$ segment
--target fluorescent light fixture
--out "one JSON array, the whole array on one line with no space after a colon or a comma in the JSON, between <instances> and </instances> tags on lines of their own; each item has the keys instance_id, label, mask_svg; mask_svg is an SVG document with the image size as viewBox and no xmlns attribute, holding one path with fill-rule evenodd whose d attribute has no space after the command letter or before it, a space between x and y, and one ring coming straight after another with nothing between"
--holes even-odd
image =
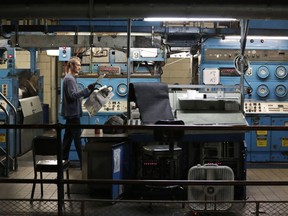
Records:
<instances>
[{"instance_id":1,"label":"fluorescent light fixture","mask_svg":"<svg viewBox=\"0 0 288 216\"><path fill-rule=\"evenodd\" d=\"M59 56L59 49L55 50L48 50L46 51L48 56Z\"/></svg>"},{"instance_id":2,"label":"fluorescent light fixture","mask_svg":"<svg viewBox=\"0 0 288 216\"><path fill-rule=\"evenodd\" d=\"M178 22L185 21L216 21L235 21L238 19L232 18L197 18L193 18L177 17L147 17L149 18L144 18L144 21L161 21L165 22L169 21L173 22L172 21Z\"/></svg>"}]
</instances>

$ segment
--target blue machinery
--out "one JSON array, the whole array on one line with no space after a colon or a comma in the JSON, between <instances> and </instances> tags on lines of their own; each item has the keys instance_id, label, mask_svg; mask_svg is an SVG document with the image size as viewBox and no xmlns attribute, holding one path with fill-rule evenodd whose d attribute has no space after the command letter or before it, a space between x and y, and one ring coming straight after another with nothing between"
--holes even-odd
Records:
<instances>
[{"instance_id":1,"label":"blue machinery","mask_svg":"<svg viewBox=\"0 0 288 216\"><path fill-rule=\"evenodd\" d=\"M42 108L40 102L40 98L43 99L42 85L42 79L39 75L39 70L36 69L36 52L30 51L31 69L24 69L16 68L15 64L16 62L16 49L8 46L6 47L0 48L0 59L1 63L0 84L1 97L0 101L1 103L0 120L1 124L37 123L41 123L43 118L42 113ZM25 153L31 149L31 143L30 141L35 133L40 132L37 130L21 129L21 131L14 129L0 129L0 175L8 175L10 171L17 168L17 156ZM36 77L39 78L37 82L33 83L32 79ZM32 109L34 113L31 113Z\"/></svg>"},{"instance_id":2,"label":"blue machinery","mask_svg":"<svg viewBox=\"0 0 288 216\"><path fill-rule=\"evenodd\" d=\"M249 62L245 76L245 94L244 110L247 122L251 125L286 125L288 120L287 114L288 110L287 99L287 46L285 40L255 39L248 39L246 52ZM115 95L109 103L105 105L96 116L91 117L84 111L84 115L81 120L83 124L93 124L98 123L103 124L110 116L125 113L127 109L127 57L121 50L105 49L88 50L82 57L83 70L78 79L79 88L82 88L95 81L99 74L108 74L105 78L101 80L100 84L109 86ZM202 55L200 69L199 84L210 84L239 85L240 77L235 68L234 58L239 54L239 44L238 39L211 39L206 40L203 44L201 50ZM7 47L1 50L1 61L8 66L1 70L0 86L2 94L8 99L15 108L19 110L19 88L29 97L34 96L29 87L21 82L21 75L39 76L38 90L37 94L41 101L43 97L42 87L42 80L35 66L35 52L31 49L31 69L15 69L15 49ZM280 162L287 161L287 155L288 139L284 132L278 131L247 132L245 139L247 146L247 161L256 162ZM130 82L140 82L144 81L159 82L161 78L161 66L166 60L166 51L158 48L132 48L131 66L132 72ZM9 132L9 143L16 142L9 149L10 157L14 158L19 154L25 153L29 148L20 140L24 138L14 136L16 132ZM6 106L4 102L1 114L1 122L14 122L13 115L11 108L4 111ZM1 147L5 155L6 150L7 131L1 130ZM72 150L70 159L77 159L76 152ZM93 52L93 59L89 57ZM59 117L60 123L64 120ZM7 118L7 113L12 118Z\"/></svg>"},{"instance_id":3,"label":"blue machinery","mask_svg":"<svg viewBox=\"0 0 288 216\"><path fill-rule=\"evenodd\" d=\"M243 106L247 122L251 125L273 125L282 126L287 125L288 120L287 113L288 115L287 90L288 86L287 81L288 65L288 51L287 40L276 39L268 39L257 37L252 37L247 39L247 43L245 53L247 60L246 71L244 77L245 98ZM235 69L235 59L239 54L240 46L239 39L233 39L229 38L223 39L217 39L207 39L203 44L201 50L202 55L200 69L200 83L220 84L225 85L238 85L240 82L240 75ZM247 161L254 162L286 162L288 159L288 139L287 132L283 131L253 131L246 134L245 140L247 145Z\"/></svg>"},{"instance_id":4,"label":"blue machinery","mask_svg":"<svg viewBox=\"0 0 288 216\"><path fill-rule=\"evenodd\" d=\"M9 124L15 124L17 117L16 108L15 108L18 103L18 84L17 79L14 78L16 74L15 73L15 49L9 49L3 48L1 51L1 63L7 65L6 69L1 69L1 77L0 81L1 95L1 109L0 116L2 124L6 123ZM0 131L1 141L0 139L1 151L1 175L7 176L10 170L14 169L15 164L14 163L14 159L17 153L16 149L17 143L16 145L17 137L16 130L9 130L1 129ZM6 58L4 57L6 52ZM17 92L14 90L17 89Z\"/></svg>"},{"instance_id":5,"label":"blue machinery","mask_svg":"<svg viewBox=\"0 0 288 216\"><path fill-rule=\"evenodd\" d=\"M287 45L285 40L277 40L252 38L248 39L246 52L249 62L245 77L245 91L248 93L245 95L244 110L246 119L250 125L286 125L288 108L286 103L287 97ZM109 87L113 91L115 95L112 99L96 116L90 117L85 112L81 123L95 124L96 121L102 124L111 116L119 114L127 111L127 86L128 82L136 82L140 81L159 82L161 78L162 71L161 67L166 60L167 53L165 49L159 48L131 48L131 60L127 61L126 53L118 47L117 49L101 48L94 48L94 47L82 53L82 72L78 79L79 88L82 88L93 82L102 73L108 74L100 83ZM199 84L208 84L238 85L240 82L240 77L235 68L234 58L239 54L239 39L224 39L210 38L203 42L201 49L201 60L199 78ZM287 161L287 154L288 140L284 132L274 131L261 132L257 131L246 134L247 154L247 160L252 162ZM5 51L7 68L1 70L1 91L16 108L19 108L18 90L21 84L19 77L20 74L39 75L39 71L36 68L36 63L35 50L31 49L31 71L26 69L16 69L15 64L15 49L7 47L1 50L1 56ZM17 144L16 152L12 149L12 157L18 154L24 153L26 149L21 142ZM40 78L38 95L42 102L43 96L41 82L41 76ZM33 45L21 40L22 36L14 43L18 42L29 47ZM132 71L130 80L127 79L128 66ZM1 114L1 120L6 122L6 115L4 111ZM72 153L70 159L76 159L76 154ZM2 134L2 146L5 146L5 141ZM99 41L95 40L93 42L96 46ZM58 121L63 122L63 120L60 116ZM1 57L1 61L6 60ZM82 40L81 36L77 39ZM132 63L129 66L127 62ZM54 45L59 47L59 44Z\"/></svg>"},{"instance_id":6,"label":"blue machinery","mask_svg":"<svg viewBox=\"0 0 288 216\"><path fill-rule=\"evenodd\" d=\"M130 164L132 170L136 169L138 174L132 173L132 178L148 179L155 178L154 171L159 169L157 161L150 164L151 160L144 157L141 152L141 146L154 142L151 134L144 134L132 133L128 135L130 141L139 143L128 147L125 143L126 141L126 136L98 137L92 132L91 134L85 130L81 137L87 139L85 144L83 158L83 174L84 178L114 178L118 179L127 174L122 171L128 169L122 167L126 160L131 161L133 165ZM227 165L231 167L235 173L236 179L241 180L246 179L245 166L245 157L244 132L239 132L227 135L225 131L215 134L189 134L185 136L185 140L182 147L184 153L181 158L180 178L185 179L187 175L187 170L192 166L198 163L204 164L209 163ZM128 90L127 67L127 60L121 51L110 50L102 50L96 51L101 58L106 57L106 62L102 62L97 59L97 63L87 64L91 59L86 60L85 54L82 58L82 71L77 79L79 88L84 88L89 84L94 82L99 75L105 73L105 77L98 82L102 85L106 85L112 90L115 95L110 102L103 107L95 116L90 117L84 107L84 114L80 121L84 124L94 124L98 123L103 124L111 116L127 112L127 98ZM192 86L188 86L187 91L175 90L170 95L171 105L178 119L184 120L187 125L192 124L208 125L215 124L235 124L246 125L246 121L239 109L239 92L228 93L221 88L221 95L220 100L217 100L219 92L208 92L203 100L204 96L198 99L190 98L187 95ZM165 53L159 49L145 49L135 48L131 59L133 71L130 79L130 83L139 82L159 82L161 77L161 65L165 60ZM235 199L245 199L245 190L242 188L235 188ZM121 192L121 188L117 187L111 189L112 198L116 198ZM137 155L130 155L128 160L126 157L131 150L131 146L137 146ZM117 159L122 168L114 172L113 160ZM74 146L70 153L70 160L78 159ZM210 113L209 107L215 106L217 113ZM103 165L107 166L107 171L97 172ZM177 88L182 89L182 86L175 86L170 89ZM64 122L64 119L60 116L60 122ZM154 57L146 57L151 54L152 53ZM136 114L135 121L139 120ZM140 188L140 193L144 193ZM222 113L226 111L229 113Z\"/></svg>"},{"instance_id":7,"label":"blue machinery","mask_svg":"<svg viewBox=\"0 0 288 216\"><path fill-rule=\"evenodd\" d=\"M245 96L243 107L246 119L249 125L287 125L287 120L288 104L286 103L288 86L286 82L287 78L287 48L286 40L263 39L258 37L256 38L248 38L245 54L248 59L244 82ZM78 78L79 88L84 87L95 80L94 74L108 73L107 77L101 80L100 84L109 86L115 94L111 102L105 107L95 116L91 118L85 113L83 117L83 123L94 124L96 121L102 124L112 115L116 115L127 111L127 78L125 77L127 69L127 60L122 52L118 50L102 50L94 51L94 58L106 56L106 60L100 63L99 62L85 65L85 60L88 64L90 60L83 55L83 74ZM201 58L199 78L199 84L214 85L214 84L229 85L239 85L240 81L240 75L235 69L235 59L239 55L240 46L239 39L231 38L222 39L218 38L210 38L203 42L201 49ZM247 162L282 162L287 160L288 139L284 132L278 131L253 131L246 134L245 140L247 145ZM139 59L132 67L136 71L132 76L130 82L147 81L160 81L161 70L159 70L161 62L165 61L165 53L159 49L155 49L159 51L149 50L156 54L152 57ZM152 66L147 67L150 60L158 63ZM77 156L72 154L71 159ZM138 53L142 50L137 48ZM155 70L155 74L150 72Z\"/></svg>"}]
</instances>

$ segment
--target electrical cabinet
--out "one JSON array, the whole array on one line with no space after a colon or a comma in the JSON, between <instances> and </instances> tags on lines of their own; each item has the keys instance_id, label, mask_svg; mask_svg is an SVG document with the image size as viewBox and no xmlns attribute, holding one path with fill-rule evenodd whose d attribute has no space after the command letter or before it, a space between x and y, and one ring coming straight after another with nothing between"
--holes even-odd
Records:
<instances>
[{"instance_id":1,"label":"electrical cabinet","mask_svg":"<svg viewBox=\"0 0 288 216\"><path fill-rule=\"evenodd\" d=\"M268 38L264 40L257 39L252 36L247 41L244 55L246 59L245 70L243 74L243 83L241 83L241 71L236 71L237 65L236 59L240 56L240 47L239 40L235 39L222 39L212 38L207 40L202 44L201 51L202 55L199 76L201 85L204 81L204 72L208 70L216 69L220 71L219 85L243 85L245 94L244 106L244 110L247 122L251 125L268 126L284 126L288 117L288 102L287 104L288 92L287 78L288 72L288 60L287 56L288 48L286 40L274 40ZM247 162L288 162L286 136L284 131L267 131L259 130L245 133L245 140L247 144Z\"/></svg>"},{"instance_id":2,"label":"electrical cabinet","mask_svg":"<svg viewBox=\"0 0 288 216\"><path fill-rule=\"evenodd\" d=\"M288 160L288 156L287 154L288 150L288 146L287 139L288 141L288 136L286 131L272 131L261 130L257 131L252 131L246 134L246 140L248 148L247 149L247 162L284 162ZM246 117L251 125L256 125L263 126L267 125L278 126L286 126L288 123L288 117L280 115L250 115Z\"/></svg>"}]
</instances>

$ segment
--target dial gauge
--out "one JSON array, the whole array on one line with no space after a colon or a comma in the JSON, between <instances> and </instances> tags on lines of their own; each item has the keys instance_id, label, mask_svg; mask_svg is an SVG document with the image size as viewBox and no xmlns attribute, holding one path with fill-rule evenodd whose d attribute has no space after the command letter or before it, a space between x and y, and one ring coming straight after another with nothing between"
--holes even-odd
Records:
<instances>
[{"instance_id":1,"label":"dial gauge","mask_svg":"<svg viewBox=\"0 0 288 216\"><path fill-rule=\"evenodd\" d=\"M262 84L258 86L257 89L257 95L261 97L267 97L269 95L270 91L267 85L263 84Z\"/></svg>"},{"instance_id":2,"label":"dial gauge","mask_svg":"<svg viewBox=\"0 0 288 216\"><path fill-rule=\"evenodd\" d=\"M277 85L275 89L275 93L277 97L285 97L287 94L287 89L285 85L281 84Z\"/></svg>"},{"instance_id":3,"label":"dial gauge","mask_svg":"<svg viewBox=\"0 0 288 216\"><path fill-rule=\"evenodd\" d=\"M258 77L264 79L268 77L270 73L269 69L267 67L263 66L262 66L258 68L257 73Z\"/></svg>"},{"instance_id":4,"label":"dial gauge","mask_svg":"<svg viewBox=\"0 0 288 216\"><path fill-rule=\"evenodd\" d=\"M128 92L128 89L127 84L123 83L120 83L117 87L117 94L121 96L126 96Z\"/></svg>"},{"instance_id":5,"label":"dial gauge","mask_svg":"<svg viewBox=\"0 0 288 216\"><path fill-rule=\"evenodd\" d=\"M284 79L287 75L287 71L285 67L283 66L278 66L275 71L275 76L280 79Z\"/></svg>"}]
</instances>

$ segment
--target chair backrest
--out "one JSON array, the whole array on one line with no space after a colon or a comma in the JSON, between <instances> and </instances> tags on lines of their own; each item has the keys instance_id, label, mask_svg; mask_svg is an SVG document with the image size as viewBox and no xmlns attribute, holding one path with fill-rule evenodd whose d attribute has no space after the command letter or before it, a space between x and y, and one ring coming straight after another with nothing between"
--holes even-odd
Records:
<instances>
[{"instance_id":1,"label":"chair backrest","mask_svg":"<svg viewBox=\"0 0 288 216\"><path fill-rule=\"evenodd\" d=\"M169 99L168 85L166 83L152 82L138 82L134 83L129 83L129 93L128 98L129 102L134 101L139 109L140 114L140 118L143 124L153 124L160 120L173 120L174 118Z\"/></svg>"},{"instance_id":2,"label":"chair backrest","mask_svg":"<svg viewBox=\"0 0 288 216\"><path fill-rule=\"evenodd\" d=\"M49 136L39 135L35 137L34 136L32 143L32 147L33 155L50 156L56 156L57 154L57 147L58 145L56 136Z\"/></svg>"},{"instance_id":3,"label":"chair backrest","mask_svg":"<svg viewBox=\"0 0 288 216\"><path fill-rule=\"evenodd\" d=\"M168 129L158 129L154 130L154 138L156 141L165 142L163 143L170 142L179 141L183 138L184 134L184 130L179 130L171 128ZM159 121L158 121L154 124L161 125L185 125L184 121L180 120L169 120L165 121L161 120Z\"/></svg>"}]
</instances>

